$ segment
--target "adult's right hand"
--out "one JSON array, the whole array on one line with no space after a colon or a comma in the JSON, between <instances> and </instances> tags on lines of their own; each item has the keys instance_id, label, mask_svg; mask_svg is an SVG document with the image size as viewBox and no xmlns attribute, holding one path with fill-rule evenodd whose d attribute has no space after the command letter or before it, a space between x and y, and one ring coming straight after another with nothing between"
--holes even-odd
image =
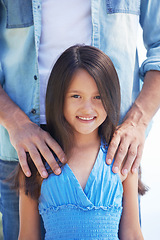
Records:
<instances>
[{"instance_id":1,"label":"adult's right hand","mask_svg":"<svg viewBox=\"0 0 160 240\"><path fill-rule=\"evenodd\" d=\"M25 175L29 177L31 174L27 161L26 153L29 153L39 172L42 177L45 178L49 175L48 174L42 161L40 154L40 152L48 163L55 174L58 175L62 172L54 157L50 150L51 149L53 150L61 162L65 164L66 160L65 155L61 148L51 136L37 125L35 123L31 122L27 115L11 100L7 94L0 85L0 124L4 126L7 130L9 134L11 143L17 151L20 164Z\"/></svg>"},{"instance_id":2,"label":"adult's right hand","mask_svg":"<svg viewBox=\"0 0 160 240\"><path fill-rule=\"evenodd\" d=\"M24 173L27 177L31 176L31 173L27 163L26 152L28 152L29 153L39 172L42 177L45 178L49 175L48 174L42 161L40 154L41 153L42 155L48 163L55 174L58 175L61 173L61 170L49 148L51 148L55 153L58 157L61 162L64 163L66 162L65 157L65 155L61 148L57 143L50 135L50 134L40 128L39 126L32 122L28 119L29 120L23 123L21 122L16 124L16 127L8 129L10 140L17 152L20 164Z\"/></svg>"}]
</instances>

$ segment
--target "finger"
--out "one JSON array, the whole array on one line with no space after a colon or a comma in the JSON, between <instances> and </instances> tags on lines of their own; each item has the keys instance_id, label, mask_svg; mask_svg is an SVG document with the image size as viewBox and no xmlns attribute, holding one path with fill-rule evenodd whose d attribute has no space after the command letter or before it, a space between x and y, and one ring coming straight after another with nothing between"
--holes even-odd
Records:
<instances>
[{"instance_id":1,"label":"finger","mask_svg":"<svg viewBox=\"0 0 160 240\"><path fill-rule=\"evenodd\" d=\"M62 164L65 164L67 161L66 157L62 149L58 143L47 133L46 134L45 140L47 144L54 152L55 153Z\"/></svg>"},{"instance_id":2,"label":"finger","mask_svg":"<svg viewBox=\"0 0 160 240\"><path fill-rule=\"evenodd\" d=\"M42 141L41 143L37 144L37 147L47 162L51 168L53 172L57 175L59 175L61 172L61 170L51 151L49 149L45 142L44 141L42 145Z\"/></svg>"},{"instance_id":3,"label":"finger","mask_svg":"<svg viewBox=\"0 0 160 240\"><path fill-rule=\"evenodd\" d=\"M48 174L46 170L42 161L42 159L37 149L34 145L32 145L28 146L28 149L27 149L29 153L32 160L37 168L37 169L40 174L42 178L44 178L48 177Z\"/></svg>"},{"instance_id":4,"label":"finger","mask_svg":"<svg viewBox=\"0 0 160 240\"><path fill-rule=\"evenodd\" d=\"M107 164L111 164L113 159L115 155L117 150L120 143L120 136L116 131L109 145L106 158L106 162Z\"/></svg>"},{"instance_id":5,"label":"finger","mask_svg":"<svg viewBox=\"0 0 160 240\"><path fill-rule=\"evenodd\" d=\"M139 144L137 151L137 155L134 162L132 166L132 173L136 173L138 170L140 164L140 160L141 162L143 152L144 144L140 145Z\"/></svg>"},{"instance_id":6,"label":"finger","mask_svg":"<svg viewBox=\"0 0 160 240\"><path fill-rule=\"evenodd\" d=\"M112 169L113 172L116 173L118 172L122 165L122 163L126 156L128 150L129 144L129 142L125 139L127 138L123 139L122 140L119 146L118 147L114 162Z\"/></svg>"},{"instance_id":7,"label":"finger","mask_svg":"<svg viewBox=\"0 0 160 240\"><path fill-rule=\"evenodd\" d=\"M20 165L21 165L22 170L27 177L30 177L31 176L31 172L28 165L26 155L26 153L23 148L19 148L17 151L18 156Z\"/></svg>"},{"instance_id":8,"label":"finger","mask_svg":"<svg viewBox=\"0 0 160 240\"><path fill-rule=\"evenodd\" d=\"M50 162L49 160L48 163L50 166L53 172L57 175L61 174L61 169L55 159L54 160Z\"/></svg>"},{"instance_id":9,"label":"finger","mask_svg":"<svg viewBox=\"0 0 160 240\"><path fill-rule=\"evenodd\" d=\"M127 175L131 168L134 161L135 161L137 154L137 145L136 143L132 143L128 149L127 155L126 156L128 157L126 157L124 165L122 171L121 171L123 175Z\"/></svg>"}]
</instances>

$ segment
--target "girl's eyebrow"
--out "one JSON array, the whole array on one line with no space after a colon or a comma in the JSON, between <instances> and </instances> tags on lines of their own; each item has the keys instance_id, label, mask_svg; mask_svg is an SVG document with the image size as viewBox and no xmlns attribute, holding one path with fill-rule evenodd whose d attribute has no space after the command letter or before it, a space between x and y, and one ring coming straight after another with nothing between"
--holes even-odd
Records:
<instances>
[{"instance_id":1,"label":"girl's eyebrow","mask_svg":"<svg viewBox=\"0 0 160 240\"><path fill-rule=\"evenodd\" d=\"M70 90L66 93L70 93L68 94L73 93L85 93L83 91L71 89L72 90ZM101 94L97 91L92 93L94 95L99 95Z\"/></svg>"},{"instance_id":2,"label":"girl's eyebrow","mask_svg":"<svg viewBox=\"0 0 160 240\"><path fill-rule=\"evenodd\" d=\"M68 91L68 93L77 93L82 92L78 90L70 89L72 90Z\"/></svg>"}]
</instances>

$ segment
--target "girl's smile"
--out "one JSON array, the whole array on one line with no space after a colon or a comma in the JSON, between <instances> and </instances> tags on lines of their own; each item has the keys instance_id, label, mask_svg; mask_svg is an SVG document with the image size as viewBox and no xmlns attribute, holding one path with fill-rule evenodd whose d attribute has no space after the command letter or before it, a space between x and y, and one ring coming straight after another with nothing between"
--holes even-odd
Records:
<instances>
[{"instance_id":1,"label":"girl's smile","mask_svg":"<svg viewBox=\"0 0 160 240\"><path fill-rule=\"evenodd\" d=\"M98 128L105 120L107 116L107 114L103 106L97 86L94 80L85 69L80 69L78 70L77 70L72 79L66 94L64 104L64 114L65 118L69 124L70 124L73 129L74 133L74 135L81 134L93 134L98 135Z\"/></svg>"},{"instance_id":2,"label":"girl's smile","mask_svg":"<svg viewBox=\"0 0 160 240\"><path fill-rule=\"evenodd\" d=\"M78 118L85 121L93 120L95 117L78 117L77 115L77 119Z\"/></svg>"},{"instance_id":3,"label":"girl's smile","mask_svg":"<svg viewBox=\"0 0 160 240\"><path fill-rule=\"evenodd\" d=\"M83 122L86 123L88 123L94 120L95 120L96 116L90 117L82 117L78 116L75 118L77 118Z\"/></svg>"}]
</instances>

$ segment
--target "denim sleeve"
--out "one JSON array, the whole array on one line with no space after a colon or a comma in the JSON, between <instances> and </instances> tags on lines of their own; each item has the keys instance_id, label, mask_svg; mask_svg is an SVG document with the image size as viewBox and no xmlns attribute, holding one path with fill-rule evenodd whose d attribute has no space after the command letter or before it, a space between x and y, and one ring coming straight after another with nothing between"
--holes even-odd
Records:
<instances>
[{"instance_id":1,"label":"denim sleeve","mask_svg":"<svg viewBox=\"0 0 160 240\"><path fill-rule=\"evenodd\" d=\"M140 17L140 22L143 32L143 38L144 44L147 50L147 57L145 61L142 64L140 68L140 76L143 80L144 77L146 72L152 70L156 70L160 71L160 0L142 0L141 2Z\"/></svg>"}]
</instances>

